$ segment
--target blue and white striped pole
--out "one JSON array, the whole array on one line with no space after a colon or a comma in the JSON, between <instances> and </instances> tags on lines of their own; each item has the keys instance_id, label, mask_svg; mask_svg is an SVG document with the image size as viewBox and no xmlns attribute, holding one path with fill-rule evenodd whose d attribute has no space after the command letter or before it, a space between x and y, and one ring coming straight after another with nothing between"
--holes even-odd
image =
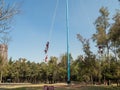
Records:
<instances>
[{"instance_id":1,"label":"blue and white striped pole","mask_svg":"<svg viewBox=\"0 0 120 90\"><path fill-rule=\"evenodd\" d=\"M70 62L69 49L69 26L68 13L68 0L66 0L66 24L67 36L67 84L70 84Z\"/></svg>"}]
</instances>

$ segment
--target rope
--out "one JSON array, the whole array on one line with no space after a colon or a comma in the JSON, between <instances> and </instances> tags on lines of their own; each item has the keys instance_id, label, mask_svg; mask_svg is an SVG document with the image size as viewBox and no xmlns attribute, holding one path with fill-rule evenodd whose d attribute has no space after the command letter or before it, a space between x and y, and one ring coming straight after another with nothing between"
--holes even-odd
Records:
<instances>
[{"instance_id":1,"label":"rope","mask_svg":"<svg viewBox=\"0 0 120 90\"><path fill-rule=\"evenodd\" d=\"M48 40L49 42L51 39L52 34L55 21L57 9L58 7L59 0L57 0L54 12L52 19L50 30Z\"/></svg>"},{"instance_id":2,"label":"rope","mask_svg":"<svg viewBox=\"0 0 120 90\"><path fill-rule=\"evenodd\" d=\"M49 44L52 34L55 21L57 9L59 1L60 0L57 0L55 8L52 19L50 30L48 40L46 44L46 47L44 51L45 53L45 62L49 61L47 60L48 58L48 54Z\"/></svg>"},{"instance_id":3,"label":"rope","mask_svg":"<svg viewBox=\"0 0 120 90\"><path fill-rule=\"evenodd\" d=\"M84 5L85 7L86 3L80 2L81 3L80 7L81 6L81 11L82 9L83 13L85 16L87 20L87 23L85 24L91 25L89 14L87 11L88 11L87 7L85 10L84 7L82 5ZM87 40L91 40L93 38L91 37ZM89 28L94 29L93 27L89 27Z\"/></svg>"}]
</instances>

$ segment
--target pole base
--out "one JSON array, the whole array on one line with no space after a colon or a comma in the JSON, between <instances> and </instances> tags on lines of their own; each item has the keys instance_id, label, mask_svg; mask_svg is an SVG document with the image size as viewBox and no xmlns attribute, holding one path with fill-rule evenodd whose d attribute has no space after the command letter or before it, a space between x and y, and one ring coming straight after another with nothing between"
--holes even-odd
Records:
<instances>
[{"instance_id":1,"label":"pole base","mask_svg":"<svg viewBox=\"0 0 120 90\"><path fill-rule=\"evenodd\" d=\"M67 84L70 84L71 82L72 81L67 81Z\"/></svg>"}]
</instances>

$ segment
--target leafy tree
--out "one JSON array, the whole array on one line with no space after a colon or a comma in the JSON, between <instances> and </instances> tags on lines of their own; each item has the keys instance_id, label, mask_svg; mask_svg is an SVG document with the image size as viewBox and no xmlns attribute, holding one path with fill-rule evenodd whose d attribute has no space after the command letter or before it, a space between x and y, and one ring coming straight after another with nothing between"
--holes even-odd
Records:
<instances>
[{"instance_id":1,"label":"leafy tree","mask_svg":"<svg viewBox=\"0 0 120 90\"><path fill-rule=\"evenodd\" d=\"M86 77L88 80L86 81L90 81L89 80L93 83L93 79L98 76L99 79L101 79L101 73L97 71L99 70L97 69L100 69L99 63L97 63L95 55L94 55L90 49L89 40L88 38L88 40L84 38L79 34L77 34L77 36L78 40L82 43L84 54L85 52L85 56L81 58L84 58L82 59L83 63L82 67L83 65L82 69L84 70L82 74L85 81Z\"/></svg>"},{"instance_id":2,"label":"leafy tree","mask_svg":"<svg viewBox=\"0 0 120 90\"><path fill-rule=\"evenodd\" d=\"M110 28L109 33L109 38L111 42L111 47L113 48L111 48L115 56L115 57L117 61L118 56L120 59L120 41L119 43L120 39L120 34L119 36L120 28L120 11L118 10L116 14L113 18L114 22Z\"/></svg>"},{"instance_id":3,"label":"leafy tree","mask_svg":"<svg viewBox=\"0 0 120 90\"><path fill-rule=\"evenodd\" d=\"M43 63L40 63L41 69L40 67L40 71L41 81L47 83L48 73L47 75L48 69L48 67L46 63L45 62L41 62Z\"/></svg>"},{"instance_id":4,"label":"leafy tree","mask_svg":"<svg viewBox=\"0 0 120 90\"><path fill-rule=\"evenodd\" d=\"M58 64L58 65L59 69L58 67L59 79L61 81L67 81L67 54L63 54L62 56L61 54L60 61ZM69 53L70 57L70 67L71 65L71 64L73 60L71 53L70 55Z\"/></svg>"},{"instance_id":5,"label":"leafy tree","mask_svg":"<svg viewBox=\"0 0 120 90\"><path fill-rule=\"evenodd\" d=\"M54 56L50 57L50 59L48 63L48 68L49 66L48 71L49 80L50 82L48 83L53 83L54 80L54 82L57 81L57 77L58 75L57 74L58 70L57 72L58 68L57 64L58 58L56 57L52 57Z\"/></svg>"},{"instance_id":6,"label":"leafy tree","mask_svg":"<svg viewBox=\"0 0 120 90\"><path fill-rule=\"evenodd\" d=\"M106 46L108 41L107 38L108 40L107 33L107 29L109 26L109 21L108 23L109 17L108 19L109 13L107 9L108 8L102 7L102 8L101 7L99 11L101 15L101 16L98 17L95 22L96 30L97 30L96 34L93 35L93 40L96 41L97 45L105 45ZM101 39L101 37L102 37L102 38Z\"/></svg>"},{"instance_id":7,"label":"leafy tree","mask_svg":"<svg viewBox=\"0 0 120 90\"><path fill-rule=\"evenodd\" d=\"M96 28L96 33L92 35L94 36L92 38L94 39L92 40L96 42L98 47L100 48L101 47L104 51L105 49L104 48L108 49L107 50L107 56L109 60L109 53L110 45L108 33L107 33L110 26L109 21L109 13L107 9L108 8L102 7L101 7L99 11L101 15L97 18L94 24Z\"/></svg>"},{"instance_id":8,"label":"leafy tree","mask_svg":"<svg viewBox=\"0 0 120 90\"><path fill-rule=\"evenodd\" d=\"M79 55L75 61L74 60L71 66L71 80L74 81L83 81L83 76L84 72L85 72L83 68L84 68L84 66L83 55Z\"/></svg>"},{"instance_id":9,"label":"leafy tree","mask_svg":"<svg viewBox=\"0 0 120 90\"><path fill-rule=\"evenodd\" d=\"M120 26L119 28L120 24L120 13L119 9L113 18L113 22L114 21L110 26L109 21L109 13L107 9L108 8L103 7L100 10L100 14L102 15L98 17L95 22L96 30L97 31L94 35L93 33L93 40L96 41L97 44L100 50L101 49L105 51L103 52L101 53L102 55L104 58L102 62L101 60L101 67L102 75L102 79L110 81L108 80L114 80L115 78L116 77L119 81L119 74L117 74L115 74L120 72L116 71L119 69L116 69L117 65L115 61L115 60L117 61L119 60L120 42L119 43L120 39L120 34L119 36ZM110 54L110 49L113 52L111 56ZM105 55L106 52L104 52L107 50L107 56ZM117 75L118 75L118 77L116 76ZM104 53L103 55L102 53L103 53ZM114 53L114 57L113 55Z\"/></svg>"}]
</instances>

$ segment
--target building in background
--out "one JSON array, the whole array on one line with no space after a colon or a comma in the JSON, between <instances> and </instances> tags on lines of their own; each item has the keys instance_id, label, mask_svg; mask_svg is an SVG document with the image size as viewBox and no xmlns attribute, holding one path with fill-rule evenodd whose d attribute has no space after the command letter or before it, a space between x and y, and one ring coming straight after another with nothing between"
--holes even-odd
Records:
<instances>
[{"instance_id":1,"label":"building in background","mask_svg":"<svg viewBox=\"0 0 120 90\"><path fill-rule=\"evenodd\" d=\"M0 54L5 62L7 62L8 58L8 46L5 44L0 44Z\"/></svg>"}]
</instances>

